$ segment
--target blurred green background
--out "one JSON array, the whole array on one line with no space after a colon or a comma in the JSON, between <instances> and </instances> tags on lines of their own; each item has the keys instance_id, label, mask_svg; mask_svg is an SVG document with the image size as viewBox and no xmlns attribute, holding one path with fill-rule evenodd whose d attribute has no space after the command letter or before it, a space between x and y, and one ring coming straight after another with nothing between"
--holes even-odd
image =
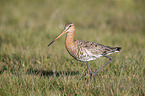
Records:
<instances>
[{"instance_id":1,"label":"blurred green background","mask_svg":"<svg viewBox=\"0 0 145 96\"><path fill-rule=\"evenodd\" d=\"M77 95L81 96L82 95L86 96L90 95L101 96L105 95L110 96L114 95L125 96L145 96L145 62L144 58L145 48L145 0L75 0L7 0L0 0L0 96L15 96L28 95L32 96L36 95L43 96L66 95L70 96ZM48 47L47 46L63 29L65 24L69 22L74 22L76 28L75 40L83 40L92 41L106 45L111 46L121 46L122 48L121 52L111 55L113 58L112 62L103 68L97 75L96 79L96 83L92 80L90 84L88 84L89 72L85 63L73 59L68 53L65 48L65 36L63 36L55 42L52 46ZM90 61L89 64L92 70L95 71L101 67L107 60L106 58L100 58L94 61Z\"/></svg>"}]
</instances>

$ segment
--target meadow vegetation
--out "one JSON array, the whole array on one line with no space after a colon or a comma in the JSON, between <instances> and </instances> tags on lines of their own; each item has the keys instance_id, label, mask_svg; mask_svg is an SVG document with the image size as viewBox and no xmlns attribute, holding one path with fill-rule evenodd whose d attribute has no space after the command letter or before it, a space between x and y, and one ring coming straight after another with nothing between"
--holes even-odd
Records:
<instances>
[{"instance_id":1,"label":"meadow vegetation","mask_svg":"<svg viewBox=\"0 0 145 96\"><path fill-rule=\"evenodd\" d=\"M0 3L0 96L47 96L59 96L57 95L76 96L113 96L111 95L120 96L145 96L145 24L145 11L144 13L145 5L144 7L145 2L142 0L54 0L1 0ZM96 77L96 82L92 81L88 84L89 75L89 71L85 63L86 62L81 62L74 59L69 55L65 48L65 35L63 36L52 45L49 47L46 46L63 30L65 23L72 22L76 25L76 30L75 39L80 40L85 40L92 41L106 45L111 46L121 46L122 48L121 52L112 54L113 60L98 73ZM101 67L108 59L103 57L96 60L88 62L93 72Z\"/></svg>"}]
</instances>

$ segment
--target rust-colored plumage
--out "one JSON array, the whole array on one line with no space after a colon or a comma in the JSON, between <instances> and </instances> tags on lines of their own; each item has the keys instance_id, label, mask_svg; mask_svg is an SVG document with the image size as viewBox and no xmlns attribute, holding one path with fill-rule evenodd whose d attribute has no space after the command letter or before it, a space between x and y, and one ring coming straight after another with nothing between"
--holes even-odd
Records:
<instances>
[{"instance_id":1,"label":"rust-colored plumage","mask_svg":"<svg viewBox=\"0 0 145 96\"><path fill-rule=\"evenodd\" d=\"M102 67L95 72L93 78L94 76L94 80L95 80L95 76L100 69L109 63L112 59L112 57L106 56L113 53L118 52L121 50L121 47L111 47L100 44L93 42L90 41L76 40L73 39L75 34L75 27L73 23L67 23L65 26L64 31L57 37L47 46L49 46L56 40L61 36L66 33L67 33L65 43L66 48L70 55L76 59L80 61L85 61L89 69L90 73L90 77L89 81L90 81L92 74L92 72L89 66L87 61L94 60L102 56L105 57L109 58L109 61L105 63Z\"/></svg>"}]
</instances>

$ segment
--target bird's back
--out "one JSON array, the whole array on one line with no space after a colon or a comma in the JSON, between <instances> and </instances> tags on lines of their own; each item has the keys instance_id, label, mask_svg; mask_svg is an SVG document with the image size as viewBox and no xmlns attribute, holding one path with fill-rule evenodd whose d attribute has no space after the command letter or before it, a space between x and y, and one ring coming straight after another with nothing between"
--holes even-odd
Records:
<instances>
[{"instance_id":1,"label":"bird's back","mask_svg":"<svg viewBox=\"0 0 145 96\"><path fill-rule=\"evenodd\" d=\"M111 47L100 44L94 42L88 41L79 40L75 40L75 42L77 46L77 56L75 56L77 60L84 61L88 61L96 59L102 56L108 55L115 52L118 52L122 49L119 47Z\"/></svg>"}]
</instances>

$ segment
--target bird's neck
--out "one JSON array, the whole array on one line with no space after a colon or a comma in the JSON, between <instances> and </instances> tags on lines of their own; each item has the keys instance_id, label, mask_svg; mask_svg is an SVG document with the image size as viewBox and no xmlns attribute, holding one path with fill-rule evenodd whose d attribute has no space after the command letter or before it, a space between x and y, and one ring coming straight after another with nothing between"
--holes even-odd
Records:
<instances>
[{"instance_id":1,"label":"bird's neck","mask_svg":"<svg viewBox=\"0 0 145 96\"><path fill-rule=\"evenodd\" d=\"M73 42L74 40L74 36L75 32L70 32L72 33L67 33L66 36L66 43L68 41L69 42Z\"/></svg>"},{"instance_id":2,"label":"bird's neck","mask_svg":"<svg viewBox=\"0 0 145 96\"><path fill-rule=\"evenodd\" d=\"M69 32L71 33L67 33L65 43L67 50L72 51L75 49L76 45L74 41L74 36L75 32Z\"/></svg>"}]
</instances>

